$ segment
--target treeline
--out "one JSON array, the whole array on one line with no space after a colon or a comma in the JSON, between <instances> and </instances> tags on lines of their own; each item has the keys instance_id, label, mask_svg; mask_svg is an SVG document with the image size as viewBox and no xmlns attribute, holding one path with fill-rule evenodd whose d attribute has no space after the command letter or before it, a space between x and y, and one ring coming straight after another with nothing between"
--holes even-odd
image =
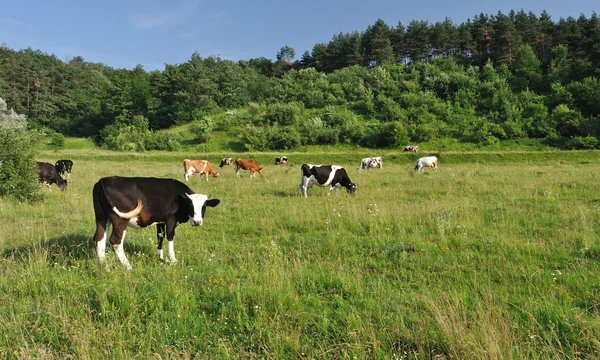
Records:
<instances>
[{"instance_id":1,"label":"treeline","mask_svg":"<svg viewBox=\"0 0 600 360\"><path fill-rule=\"evenodd\" d=\"M449 19L435 23L414 20L405 25L390 26L380 19L362 32L336 34L328 43L318 44L295 60L295 50L284 45L274 60L262 58L234 62L216 57L203 58L195 52L185 64L166 65L163 71L146 72L141 66L131 69L115 69L77 57L65 62L54 56L30 49L16 51L4 46L0 50L0 96L18 113L26 115L32 125L48 128L68 136L94 136L110 147L124 149L177 148L177 139L155 132L175 125L194 121L201 141L207 141L214 126L213 114L240 108L248 110L228 113L224 126L237 130L248 150L287 149L306 144L358 143L370 147L390 147L410 141L420 142L443 137L453 137L476 142L493 143L501 139L530 137L546 139L549 143L588 148L597 146L600 133L600 71L600 22L596 14L552 21L549 15L510 11L508 15L478 15L457 26Z\"/></svg>"}]
</instances>

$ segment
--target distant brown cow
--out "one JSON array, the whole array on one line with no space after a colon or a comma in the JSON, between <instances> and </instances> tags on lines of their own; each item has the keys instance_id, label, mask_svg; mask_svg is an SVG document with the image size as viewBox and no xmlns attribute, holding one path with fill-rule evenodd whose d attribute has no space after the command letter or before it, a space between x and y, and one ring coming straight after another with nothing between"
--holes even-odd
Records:
<instances>
[{"instance_id":1,"label":"distant brown cow","mask_svg":"<svg viewBox=\"0 0 600 360\"><path fill-rule=\"evenodd\" d=\"M210 162L206 160L192 160L186 159L183 160L184 170L184 176L186 181L189 181L189 177L191 177L195 172L201 176L204 172L207 182L209 174L215 178L219 177L219 173L215 172Z\"/></svg>"},{"instance_id":2,"label":"distant brown cow","mask_svg":"<svg viewBox=\"0 0 600 360\"><path fill-rule=\"evenodd\" d=\"M261 175L263 174L263 170L255 161L247 159L237 159L236 162L236 177L240 177L239 169L240 170L241 169L250 171L250 177L254 177L256 172L260 173Z\"/></svg>"},{"instance_id":3,"label":"distant brown cow","mask_svg":"<svg viewBox=\"0 0 600 360\"><path fill-rule=\"evenodd\" d=\"M419 146L409 146L411 145L404 147L404 152L413 152L418 153L419 149Z\"/></svg>"}]
</instances>

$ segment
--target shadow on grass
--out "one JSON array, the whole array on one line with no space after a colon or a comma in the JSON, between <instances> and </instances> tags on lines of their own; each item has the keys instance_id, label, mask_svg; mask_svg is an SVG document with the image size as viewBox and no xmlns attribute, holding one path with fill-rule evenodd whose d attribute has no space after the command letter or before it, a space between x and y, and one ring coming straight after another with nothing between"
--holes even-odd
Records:
<instances>
[{"instance_id":1,"label":"shadow on grass","mask_svg":"<svg viewBox=\"0 0 600 360\"><path fill-rule=\"evenodd\" d=\"M39 242L13 248L7 248L2 253L2 258L14 260L25 260L31 257L31 255L41 251L47 253L48 261L55 262L67 259L76 260L84 260L96 258L96 245L93 237L88 234L69 234L51 238ZM131 254L137 252L151 252L151 243L145 244L134 241L125 241L124 247L127 254ZM110 251L111 244L107 243L107 251Z\"/></svg>"}]
</instances>

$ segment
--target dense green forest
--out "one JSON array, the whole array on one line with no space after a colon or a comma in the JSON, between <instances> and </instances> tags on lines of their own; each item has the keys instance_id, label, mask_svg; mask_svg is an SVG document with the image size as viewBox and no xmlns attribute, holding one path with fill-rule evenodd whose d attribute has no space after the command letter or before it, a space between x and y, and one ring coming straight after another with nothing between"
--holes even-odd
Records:
<instances>
[{"instance_id":1,"label":"dense green forest","mask_svg":"<svg viewBox=\"0 0 600 360\"><path fill-rule=\"evenodd\" d=\"M66 61L34 49L14 50L5 45L0 48L0 97L17 113L26 115L30 126L66 136L92 137L105 147L124 150L177 149L179 141L176 135L158 130L190 122L199 142L209 141L213 130L220 127L237 134L247 150L292 149L302 145L351 143L368 147L383 148L443 138L489 144L505 139L536 138L554 146L576 148L597 148L600 135L600 20L596 14L553 21L545 11L540 16L522 11L492 15L480 14L458 25L448 19L436 23L414 20L407 24L388 25L380 19L363 31L335 34L328 43L319 43L296 59L295 49L284 45L274 59L258 58L235 62L211 56L203 57L195 52L185 64L166 64L164 70L147 72L141 65L131 69L115 69L100 63L89 63L79 56ZM215 122L215 115L225 113L224 121Z\"/></svg>"}]
</instances>

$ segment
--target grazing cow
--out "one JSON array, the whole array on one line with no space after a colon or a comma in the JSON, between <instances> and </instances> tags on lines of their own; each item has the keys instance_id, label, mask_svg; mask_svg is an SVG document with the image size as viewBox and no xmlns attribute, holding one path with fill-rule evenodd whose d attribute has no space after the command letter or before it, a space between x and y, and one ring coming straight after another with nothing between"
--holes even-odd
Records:
<instances>
[{"instance_id":1,"label":"grazing cow","mask_svg":"<svg viewBox=\"0 0 600 360\"><path fill-rule=\"evenodd\" d=\"M184 177L186 181L189 181L189 177L191 177L194 173L198 173L200 176L204 173L207 182L209 174L215 178L219 177L219 173L215 172L210 162L206 160L192 160L186 159L183 160L184 170Z\"/></svg>"},{"instance_id":2,"label":"grazing cow","mask_svg":"<svg viewBox=\"0 0 600 360\"><path fill-rule=\"evenodd\" d=\"M418 159L416 165L414 169L416 171L420 171L425 167L430 167L434 170L438 170L438 161L437 157L433 156L428 156L430 157L423 157Z\"/></svg>"},{"instance_id":3,"label":"grazing cow","mask_svg":"<svg viewBox=\"0 0 600 360\"><path fill-rule=\"evenodd\" d=\"M302 179L298 189L298 195L307 197L307 189L312 187L315 184L322 187L331 186L327 194L329 196L334 187L336 191L336 196L338 196L338 188L344 186L349 194L353 194L359 186L356 184L352 183L343 167L335 165L319 165L303 164L301 168Z\"/></svg>"},{"instance_id":4,"label":"grazing cow","mask_svg":"<svg viewBox=\"0 0 600 360\"><path fill-rule=\"evenodd\" d=\"M73 164L74 163L70 160L58 160L55 165L55 167L57 171L60 175L64 177L64 173L66 172L68 177L70 177L71 172Z\"/></svg>"},{"instance_id":5,"label":"grazing cow","mask_svg":"<svg viewBox=\"0 0 600 360\"><path fill-rule=\"evenodd\" d=\"M233 159L231 158L223 158L219 166L221 168L227 165L228 166L232 165L233 161Z\"/></svg>"},{"instance_id":6,"label":"grazing cow","mask_svg":"<svg viewBox=\"0 0 600 360\"><path fill-rule=\"evenodd\" d=\"M275 158L275 162L274 165L280 165L282 164L287 165L288 163L288 158L285 156L282 156Z\"/></svg>"},{"instance_id":7,"label":"grazing cow","mask_svg":"<svg viewBox=\"0 0 600 360\"><path fill-rule=\"evenodd\" d=\"M47 185L51 191L50 184L56 184L61 190L65 190L67 186L67 180L65 180L60 176L55 167L55 166L50 163L42 162L37 162L38 169L39 173L39 181Z\"/></svg>"},{"instance_id":8,"label":"grazing cow","mask_svg":"<svg viewBox=\"0 0 600 360\"><path fill-rule=\"evenodd\" d=\"M359 170L369 169L370 167L383 169L383 162L382 157L374 157L370 158L363 158L360 163L358 169Z\"/></svg>"},{"instance_id":9,"label":"grazing cow","mask_svg":"<svg viewBox=\"0 0 600 360\"><path fill-rule=\"evenodd\" d=\"M132 269L123 250L123 244L127 227L142 228L156 224L158 241L157 254L159 258L163 259L162 244L166 234L168 242L168 253L169 261L176 262L174 247L175 228L178 224L190 221L192 226L198 226L202 225L206 207L216 207L221 201L217 199L208 199L208 195L196 194L187 186L183 183L173 179L150 178L144 177L122 177L115 176L102 178L93 187L93 200L96 223L96 231L94 236L99 262L104 263L107 236L109 224L112 224L112 232L109 241L122 265L128 269Z\"/></svg>"},{"instance_id":10,"label":"grazing cow","mask_svg":"<svg viewBox=\"0 0 600 360\"><path fill-rule=\"evenodd\" d=\"M404 147L404 152L413 152L417 153L419 149L419 146L409 146L411 145Z\"/></svg>"},{"instance_id":11,"label":"grazing cow","mask_svg":"<svg viewBox=\"0 0 600 360\"><path fill-rule=\"evenodd\" d=\"M255 161L246 159L237 159L236 162L236 177L240 177L239 169L240 170L241 169L250 171L250 177L254 177L255 176L255 172L257 172L262 175L263 174L263 170Z\"/></svg>"}]
</instances>

